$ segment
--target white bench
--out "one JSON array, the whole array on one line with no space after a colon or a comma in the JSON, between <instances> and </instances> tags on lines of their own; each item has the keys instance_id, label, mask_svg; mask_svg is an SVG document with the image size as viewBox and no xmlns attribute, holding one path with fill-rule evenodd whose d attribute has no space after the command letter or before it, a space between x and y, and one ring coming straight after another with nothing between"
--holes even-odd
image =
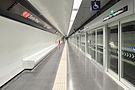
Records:
<instances>
[{"instance_id":1,"label":"white bench","mask_svg":"<svg viewBox=\"0 0 135 90\"><path fill-rule=\"evenodd\" d=\"M23 63L24 69L33 69L43 58L47 55L56 47L58 46L56 45L52 45L48 47L30 56L23 59Z\"/></svg>"}]
</instances>

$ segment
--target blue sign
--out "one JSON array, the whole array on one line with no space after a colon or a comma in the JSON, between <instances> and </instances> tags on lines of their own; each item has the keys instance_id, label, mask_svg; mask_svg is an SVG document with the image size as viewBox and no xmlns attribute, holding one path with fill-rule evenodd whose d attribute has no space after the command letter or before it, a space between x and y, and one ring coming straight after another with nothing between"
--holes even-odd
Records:
<instances>
[{"instance_id":1,"label":"blue sign","mask_svg":"<svg viewBox=\"0 0 135 90\"><path fill-rule=\"evenodd\" d=\"M135 46L134 46L132 47L131 48L135 53Z\"/></svg>"},{"instance_id":2,"label":"blue sign","mask_svg":"<svg viewBox=\"0 0 135 90\"><path fill-rule=\"evenodd\" d=\"M95 11L100 10L101 6L101 5L100 1L91 1L91 5L92 11Z\"/></svg>"}]
</instances>

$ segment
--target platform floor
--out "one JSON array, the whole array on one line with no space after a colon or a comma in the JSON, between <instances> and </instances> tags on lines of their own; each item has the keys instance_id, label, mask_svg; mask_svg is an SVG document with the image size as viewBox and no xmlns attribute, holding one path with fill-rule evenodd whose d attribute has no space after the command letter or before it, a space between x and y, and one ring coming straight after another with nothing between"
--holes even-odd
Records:
<instances>
[{"instance_id":1,"label":"platform floor","mask_svg":"<svg viewBox=\"0 0 135 90\"><path fill-rule=\"evenodd\" d=\"M91 63L89 59L85 56L77 49L72 45L69 45L68 48L69 51L68 56L68 90L124 90L124 89L115 83L110 77L105 74L107 73L101 72L103 71L99 69L92 63Z\"/></svg>"},{"instance_id":2,"label":"platform floor","mask_svg":"<svg viewBox=\"0 0 135 90\"><path fill-rule=\"evenodd\" d=\"M10 82L0 89L1 90L52 90L52 89L56 75L60 60L62 54L63 48L64 45L62 45L59 50L59 48L58 48L55 50L44 59L43 58L43 62L42 60L37 67L31 71L27 70L28 71L25 71Z\"/></svg>"},{"instance_id":3,"label":"platform floor","mask_svg":"<svg viewBox=\"0 0 135 90\"><path fill-rule=\"evenodd\" d=\"M68 50L67 48L68 53L67 69L67 89L65 90L125 90L115 82L104 72L98 68L85 56L76 48L73 45L69 44L68 45ZM36 68L31 71L27 70L28 71L25 71L10 82L0 89L1 90L52 90L53 86L54 86L54 82L59 64L61 57L64 45L62 45L60 49L58 48L51 54L42 61Z\"/></svg>"}]
</instances>

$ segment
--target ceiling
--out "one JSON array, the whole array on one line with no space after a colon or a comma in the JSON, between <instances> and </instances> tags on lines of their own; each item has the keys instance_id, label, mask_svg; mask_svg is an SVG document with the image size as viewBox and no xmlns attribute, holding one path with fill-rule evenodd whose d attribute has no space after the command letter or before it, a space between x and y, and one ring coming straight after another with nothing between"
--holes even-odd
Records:
<instances>
[{"instance_id":1,"label":"ceiling","mask_svg":"<svg viewBox=\"0 0 135 90\"><path fill-rule=\"evenodd\" d=\"M66 35L68 32L69 23L72 10L73 5L73 1L75 0L56 0L58 1L50 0L27 0L44 16L46 18L47 18L48 21L55 27L64 35Z\"/></svg>"},{"instance_id":2,"label":"ceiling","mask_svg":"<svg viewBox=\"0 0 135 90\"><path fill-rule=\"evenodd\" d=\"M50 0L27 0L46 18L56 29L57 29L64 35L70 34L68 35L70 35L81 26L88 20L98 12L99 11L92 11L91 8L91 1L95 1L93 0L82 0L82 2L79 9L75 19L71 28L70 32L68 34L68 30L70 21L71 14L72 12L73 4L74 0L56 0L58 1ZM110 0L98 0L96 1L101 1L101 8L106 5L109 1L112 1Z\"/></svg>"},{"instance_id":3,"label":"ceiling","mask_svg":"<svg viewBox=\"0 0 135 90\"><path fill-rule=\"evenodd\" d=\"M79 10L77 14L71 29L69 35L71 34L77 29L90 18L98 11L92 11L90 5L91 7L91 1L95 1L93 0L82 0L82 2ZM98 0L96 1L101 1L101 8L109 2L111 0Z\"/></svg>"}]
</instances>

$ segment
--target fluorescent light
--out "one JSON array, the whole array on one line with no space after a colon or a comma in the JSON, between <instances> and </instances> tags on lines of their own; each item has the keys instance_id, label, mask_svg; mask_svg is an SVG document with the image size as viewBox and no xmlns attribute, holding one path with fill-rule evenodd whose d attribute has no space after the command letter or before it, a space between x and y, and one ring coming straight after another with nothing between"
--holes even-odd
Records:
<instances>
[{"instance_id":1,"label":"fluorescent light","mask_svg":"<svg viewBox=\"0 0 135 90\"><path fill-rule=\"evenodd\" d=\"M82 1L83 0L74 0L73 10L74 9L79 9L80 5Z\"/></svg>"},{"instance_id":2,"label":"fluorescent light","mask_svg":"<svg viewBox=\"0 0 135 90\"><path fill-rule=\"evenodd\" d=\"M74 0L74 2L71 16L68 30L68 35L72 26L76 16L80 7L82 0Z\"/></svg>"},{"instance_id":3,"label":"fluorescent light","mask_svg":"<svg viewBox=\"0 0 135 90\"><path fill-rule=\"evenodd\" d=\"M75 18L78 11L72 11L72 14L70 20L74 21Z\"/></svg>"},{"instance_id":4,"label":"fluorescent light","mask_svg":"<svg viewBox=\"0 0 135 90\"><path fill-rule=\"evenodd\" d=\"M70 21L69 28L70 29L71 29L73 22L74 21Z\"/></svg>"}]
</instances>

